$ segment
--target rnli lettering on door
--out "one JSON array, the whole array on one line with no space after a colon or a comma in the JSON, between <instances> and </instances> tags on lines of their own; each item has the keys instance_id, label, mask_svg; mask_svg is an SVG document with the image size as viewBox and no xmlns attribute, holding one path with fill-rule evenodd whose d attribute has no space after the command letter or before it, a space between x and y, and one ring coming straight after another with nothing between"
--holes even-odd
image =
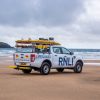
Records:
<instances>
[{"instance_id":1,"label":"rnli lettering on door","mask_svg":"<svg viewBox=\"0 0 100 100\"><path fill-rule=\"evenodd\" d=\"M59 66L72 66L73 64L73 58L65 57L59 57Z\"/></svg>"}]
</instances>

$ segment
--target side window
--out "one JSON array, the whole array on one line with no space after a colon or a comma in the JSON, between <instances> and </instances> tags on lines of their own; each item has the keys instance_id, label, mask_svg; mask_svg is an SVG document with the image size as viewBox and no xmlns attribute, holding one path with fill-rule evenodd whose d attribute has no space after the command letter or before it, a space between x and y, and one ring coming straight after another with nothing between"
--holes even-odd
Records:
<instances>
[{"instance_id":1,"label":"side window","mask_svg":"<svg viewBox=\"0 0 100 100\"><path fill-rule=\"evenodd\" d=\"M50 53L50 48L45 48L43 51L43 53L48 53L46 54Z\"/></svg>"},{"instance_id":2,"label":"side window","mask_svg":"<svg viewBox=\"0 0 100 100\"><path fill-rule=\"evenodd\" d=\"M61 48L59 47L53 47L53 52L59 54L61 54Z\"/></svg>"},{"instance_id":3,"label":"side window","mask_svg":"<svg viewBox=\"0 0 100 100\"><path fill-rule=\"evenodd\" d=\"M70 54L70 51L65 48L62 48L62 53L65 54Z\"/></svg>"}]
</instances>

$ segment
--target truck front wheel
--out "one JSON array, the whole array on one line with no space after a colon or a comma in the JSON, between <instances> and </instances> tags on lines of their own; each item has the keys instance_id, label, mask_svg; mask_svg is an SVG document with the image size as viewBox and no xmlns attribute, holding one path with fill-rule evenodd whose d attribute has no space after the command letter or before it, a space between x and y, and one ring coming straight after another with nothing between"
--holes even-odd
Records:
<instances>
[{"instance_id":1,"label":"truck front wheel","mask_svg":"<svg viewBox=\"0 0 100 100\"><path fill-rule=\"evenodd\" d=\"M27 71L27 69L23 69L22 72L26 74L27 74L31 73L32 69L28 69Z\"/></svg>"},{"instance_id":2,"label":"truck front wheel","mask_svg":"<svg viewBox=\"0 0 100 100\"><path fill-rule=\"evenodd\" d=\"M58 73L59 72L63 72L64 70L64 68L57 68Z\"/></svg>"},{"instance_id":3,"label":"truck front wheel","mask_svg":"<svg viewBox=\"0 0 100 100\"><path fill-rule=\"evenodd\" d=\"M50 71L50 64L49 64L46 62L44 62L41 67L40 69L40 73L44 75L48 75Z\"/></svg>"},{"instance_id":4,"label":"truck front wheel","mask_svg":"<svg viewBox=\"0 0 100 100\"><path fill-rule=\"evenodd\" d=\"M77 62L74 68L74 72L77 73L81 73L82 72L82 68L83 66L81 62Z\"/></svg>"}]
</instances>

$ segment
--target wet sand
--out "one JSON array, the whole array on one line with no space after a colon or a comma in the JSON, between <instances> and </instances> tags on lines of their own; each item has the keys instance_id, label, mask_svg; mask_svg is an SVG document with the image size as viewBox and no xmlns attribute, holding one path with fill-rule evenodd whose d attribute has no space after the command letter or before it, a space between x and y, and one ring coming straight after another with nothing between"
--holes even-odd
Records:
<instances>
[{"instance_id":1,"label":"wet sand","mask_svg":"<svg viewBox=\"0 0 100 100\"><path fill-rule=\"evenodd\" d=\"M85 63L100 63L100 60L84 60Z\"/></svg>"},{"instance_id":2,"label":"wet sand","mask_svg":"<svg viewBox=\"0 0 100 100\"><path fill-rule=\"evenodd\" d=\"M83 69L83 72L80 74L72 73L74 72L70 70L66 70L62 73L59 73L55 70L51 70L51 72L50 74L46 76L42 75L41 76L39 72L32 71L32 73L28 75L23 74L21 71L19 71L12 69L7 68L7 66L12 65L13 65L13 63L12 58L11 58L4 57L0 58L0 100L100 100L100 66L92 65L94 66L89 65L85 65ZM85 61L88 63L88 62L90 63L89 61ZM100 61L98 61L96 62L100 62Z\"/></svg>"}]
</instances>

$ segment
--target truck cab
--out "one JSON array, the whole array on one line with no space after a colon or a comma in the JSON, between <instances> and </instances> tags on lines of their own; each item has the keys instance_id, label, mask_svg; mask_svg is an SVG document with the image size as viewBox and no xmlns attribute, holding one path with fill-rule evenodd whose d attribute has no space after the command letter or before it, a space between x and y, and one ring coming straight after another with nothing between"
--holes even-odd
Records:
<instances>
[{"instance_id":1,"label":"truck cab","mask_svg":"<svg viewBox=\"0 0 100 100\"><path fill-rule=\"evenodd\" d=\"M40 40L36 41L35 39L35 41L29 40L31 41L27 41L23 40L25 41L17 41L18 44L16 45L17 49L16 47L16 53L14 55L14 62L15 66L14 69L22 70L25 73L30 73L32 70L33 68L35 71L39 71L39 72L44 75L48 75L51 69L55 69L59 72L63 72L65 68L66 69L70 69L74 71L76 73L81 73L82 71L83 66L83 62L82 58L75 55L74 54L74 53L67 49L68 48L63 47L58 43L51 40ZM22 45L19 45L20 44Z\"/></svg>"}]
</instances>

